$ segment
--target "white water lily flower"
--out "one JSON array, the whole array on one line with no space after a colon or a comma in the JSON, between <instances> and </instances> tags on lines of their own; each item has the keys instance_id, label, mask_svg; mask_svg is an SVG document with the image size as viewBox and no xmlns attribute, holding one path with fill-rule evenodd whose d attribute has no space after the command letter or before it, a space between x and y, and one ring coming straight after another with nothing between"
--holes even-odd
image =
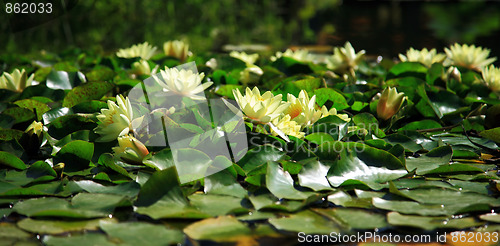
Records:
<instances>
[{"instance_id":1,"label":"white water lily flower","mask_svg":"<svg viewBox=\"0 0 500 246\"><path fill-rule=\"evenodd\" d=\"M115 98L118 104L108 99L108 109L101 109L101 113L97 117L98 121L99 119L98 126L93 130L98 134L102 136L96 140L99 142L103 142L112 141L116 139L120 136L127 135L132 128L133 113L131 104L128 97L124 98L121 94Z\"/></svg>"},{"instance_id":2,"label":"white water lily flower","mask_svg":"<svg viewBox=\"0 0 500 246\"><path fill-rule=\"evenodd\" d=\"M490 65L489 67L483 68L482 72L482 76L483 80L486 84L492 91L496 92L500 91L500 68L495 67L494 65Z\"/></svg>"},{"instance_id":3,"label":"white water lily flower","mask_svg":"<svg viewBox=\"0 0 500 246\"><path fill-rule=\"evenodd\" d=\"M290 104L282 101L282 95L274 96L269 90L262 95L257 87L254 87L253 90L247 87L245 95L244 97L239 90L235 89L233 90L233 94L240 108L245 115L251 120L261 123L269 123L280 115Z\"/></svg>"},{"instance_id":4,"label":"white water lily flower","mask_svg":"<svg viewBox=\"0 0 500 246\"><path fill-rule=\"evenodd\" d=\"M165 55L172 57L178 58L181 61L183 61L188 57L189 53L189 44L179 40L175 40L173 41L168 41L164 43L163 47Z\"/></svg>"},{"instance_id":5,"label":"white water lily flower","mask_svg":"<svg viewBox=\"0 0 500 246\"><path fill-rule=\"evenodd\" d=\"M445 51L449 60L448 60L446 65L451 65L460 66L479 71L485 67L496 61L497 57L489 58L490 50L488 49L473 45L468 45L466 44L460 45L456 43L449 48L445 48Z\"/></svg>"},{"instance_id":6,"label":"white water lily flower","mask_svg":"<svg viewBox=\"0 0 500 246\"><path fill-rule=\"evenodd\" d=\"M140 59L142 60L133 63L132 65L133 71L135 74L142 75L147 75L156 74L156 72L159 66L157 64L152 70L147 60Z\"/></svg>"},{"instance_id":7,"label":"white water lily flower","mask_svg":"<svg viewBox=\"0 0 500 246\"><path fill-rule=\"evenodd\" d=\"M256 54L248 54L244 52L233 51L231 52L230 52L229 56L236 58L246 63L248 67L249 66L255 64L255 63L259 57L259 54L255 53Z\"/></svg>"},{"instance_id":8,"label":"white water lily flower","mask_svg":"<svg viewBox=\"0 0 500 246\"><path fill-rule=\"evenodd\" d=\"M205 64L206 66L212 68L210 69L214 70L218 67L218 63L216 59L214 58L212 58L208 60Z\"/></svg>"},{"instance_id":9,"label":"white water lily flower","mask_svg":"<svg viewBox=\"0 0 500 246\"><path fill-rule=\"evenodd\" d=\"M270 57L271 61L275 61L279 58L283 56L283 57L287 57L292 58L298 61L303 62L310 62L314 60L313 56L310 54L308 50L302 49L298 49L294 51L290 49L288 49L284 52L276 52L275 56Z\"/></svg>"},{"instance_id":10,"label":"white water lily flower","mask_svg":"<svg viewBox=\"0 0 500 246\"><path fill-rule=\"evenodd\" d=\"M27 135L31 135L35 134L39 136L42 136L43 127L43 123L41 122L34 121L27 127L28 128L24 131L29 134Z\"/></svg>"},{"instance_id":11,"label":"white water lily flower","mask_svg":"<svg viewBox=\"0 0 500 246\"><path fill-rule=\"evenodd\" d=\"M305 133L301 131L301 125L295 121L291 119L290 115L287 114L282 117L274 119L272 122L274 125L276 127L285 134L299 138L303 138L305 135ZM275 136L280 135L271 128L271 132L273 136Z\"/></svg>"},{"instance_id":12,"label":"white water lily flower","mask_svg":"<svg viewBox=\"0 0 500 246\"><path fill-rule=\"evenodd\" d=\"M321 116L321 111L315 109L316 105L315 100L316 102L316 95L310 98L305 90L301 90L298 98L291 94L287 94L287 101L291 103L289 107L283 112L290 116L291 120L295 121L299 124L304 127L311 125L317 121Z\"/></svg>"},{"instance_id":13,"label":"white water lily flower","mask_svg":"<svg viewBox=\"0 0 500 246\"><path fill-rule=\"evenodd\" d=\"M437 53L436 49L427 50L426 48L421 49L423 50L418 50L411 48L407 50L406 55L400 54L399 55L400 60L404 62L408 61L409 62L418 62L428 67L432 67L430 66L435 63L439 63L443 62L446 58L446 54L442 53Z\"/></svg>"},{"instance_id":14,"label":"white water lily flower","mask_svg":"<svg viewBox=\"0 0 500 246\"><path fill-rule=\"evenodd\" d=\"M212 82L201 83L204 77L204 73L194 73L193 71L189 70L175 68L171 68L165 67L165 70L161 70L159 75L154 75L152 76L158 84L162 86L164 92L171 93L179 95L190 98L194 100L202 100L206 99L202 92L213 84Z\"/></svg>"},{"instance_id":15,"label":"white water lily flower","mask_svg":"<svg viewBox=\"0 0 500 246\"><path fill-rule=\"evenodd\" d=\"M131 58L140 57L145 60L149 60L154 54L157 49L158 48L148 44L148 42L143 42L145 43L133 45L132 47L124 49L120 49L116 54L118 57L127 58Z\"/></svg>"},{"instance_id":16,"label":"white water lily flower","mask_svg":"<svg viewBox=\"0 0 500 246\"><path fill-rule=\"evenodd\" d=\"M0 89L6 89L19 92L23 91L26 87L31 86L34 78L34 74L33 74L29 77L28 78L26 72L24 69L20 70L16 69L11 73L4 72L2 76L0 76Z\"/></svg>"},{"instance_id":17,"label":"white water lily flower","mask_svg":"<svg viewBox=\"0 0 500 246\"><path fill-rule=\"evenodd\" d=\"M263 70L259 67L255 65L250 65L242 71L240 73L240 81L244 84L253 83L258 82L260 78L263 74Z\"/></svg>"},{"instance_id":18,"label":"white water lily flower","mask_svg":"<svg viewBox=\"0 0 500 246\"><path fill-rule=\"evenodd\" d=\"M344 47L335 47L333 56L327 58L326 63L328 68L336 70L337 69L357 69L358 64L364 59L365 50L362 50L356 53L356 52L350 42L346 42Z\"/></svg>"},{"instance_id":19,"label":"white water lily flower","mask_svg":"<svg viewBox=\"0 0 500 246\"><path fill-rule=\"evenodd\" d=\"M145 156L146 156L150 153L144 144L135 138L129 135L125 135L118 138L118 142L119 146L117 147L113 147L112 149L114 153L115 157L127 162L136 163L141 163Z\"/></svg>"}]
</instances>

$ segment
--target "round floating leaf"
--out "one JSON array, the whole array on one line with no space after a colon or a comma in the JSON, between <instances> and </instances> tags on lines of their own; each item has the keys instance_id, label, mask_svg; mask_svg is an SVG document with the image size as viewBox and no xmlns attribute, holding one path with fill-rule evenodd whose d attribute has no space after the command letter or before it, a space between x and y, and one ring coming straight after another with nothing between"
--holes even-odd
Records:
<instances>
[{"instance_id":1,"label":"round floating leaf","mask_svg":"<svg viewBox=\"0 0 500 246\"><path fill-rule=\"evenodd\" d=\"M116 243L108 241L108 237L101 233L87 233L80 235L73 235L69 237L67 236L45 236L43 239L43 243L49 246L85 246L89 245L110 246L116 246ZM92 224L90 228L94 229L96 225Z\"/></svg>"},{"instance_id":2,"label":"round floating leaf","mask_svg":"<svg viewBox=\"0 0 500 246\"><path fill-rule=\"evenodd\" d=\"M284 172L281 168L278 163L274 162L268 162L267 168L266 183L267 187L272 194L279 198L284 198L294 200L301 200L306 199L315 193L309 192L300 191L294 188L294 182L292 178L288 172Z\"/></svg>"},{"instance_id":3,"label":"round floating leaf","mask_svg":"<svg viewBox=\"0 0 500 246\"><path fill-rule=\"evenodd\" d=\"M113 88L113 84L106 82L90 82L81 85L72 89L66 96L63 101L63 106L70 108L80 103L99 99L103 96L110 90Z\"/></svg>"},{"instance_id":4,"label":"round floating leaf","mask_svg":"<svg viewBox=\"0 0 500 246\"><path fill-rule=\"evenodd\" d=\"M239 161L238 160L238 165L248 174L252 170L269 161L279 161L286 155L276 147L269 145L263 145L249 150L245 156Z\"/></svg>"},{"instance_id":5,"label":"round floating leaf","mask_svg":"<svg viewBox=\"0 0 500 246\"><path fill-rule=\"evenodd\" d=\"M342 94L333 89L329 88L322 88L314 90L314 95L316 95L316 101L319 106L323 106L327 101L331 101L334 105L332 107L338 109L336 110L341 110L345 109L349 107L345 98Z\"/></svg>"},{"instance_id":6,"label":"round floating leaf","mask_svg":"<svg viewBox=\"0 0 500 246\"><path fill-rule=\"evenodd\" d=\"M483 225L485 223L475 221L475 219L471 217L465 218L460 218L436 217L413 216L411 215L402 215L396 212L391 212L387 214L387 218L388 222L392 225L399 226L407 226L420 228L426 230L433 230L437 228L447 228L462 229L479 226Z\"/></svg>"},{"instance_id":7,"label":"round floating leaf","mask_svg":"<svg viewBox=\"0 0 500 246\"><path fill-rule=\"evenodd\" d=\"M383 228L388 226L386 219L384 215L371 212L365 210L348 208L336 208L334 209L315 209L313 210L334 220L339 220L347 225L352 228L359 229L368 229Z\"/></svg>"},{"instance_id":8,"label":"round floating leaf","mask_svg":"<svg viewBox=\"0 0 500 246\"><path fill-rule=\"evenodd\" d=\"M333 232L340 232L341 226L333 221L329 220L318 214L309 210L305 210L291 215L289 217L281 218L273 218L269 219L269 223L279 230L282 230L296 232L302 232L306 234L329 234Z\"/></svg>"},{"instance_id":9,"label":"round floating leaf","mask_svg":"<svg viewBox=\"0 0 500 246\"><path fill-rule=\"evenodd\" d=\"M426 67L420 63L416 62L402 62L395 65L390 69L386 78L386 80L399 77L415 77L423 79L425 79L427 71Z\"/></svg>"},{"instance_id":10,"label":"round floating leaf","mask_svg":"<svg viewBox=\"0 0 500 246\"><path fill-rule=\"evenodd\" d=\"M305 163L302 168L298 176L300 185L306 187L313 189L314 191L327 190L333 190L329 183L327 178L328 170L330 169L330 165L326 165L318 160L313 159Z\"/></svg>"},{"instance_id":11,"label":"round floating leaf","mask_svg":"<svg viewBox=\"0 0 500 246\"><path fill-rule=\"evenodd\" d=\"M36 220L28 218L18 222L17 226L18 225L21 229L35 233L42 234L58 234L66 232L85 230L94 230L98 229L99 224L102 220L102 222L112 223L116 223L116 220L107 218L105 219L85 220L79 221L72 221L50 220Z\"/></svg>"},{"instance_id":12,"label":"round floating leaf","mask_svg":"<svg viewBox=\"0 0 500 246\"><path fill-rule=\"evenodd\" d=\"M215 218L211 218L196 222L188 226L184 229L184 233L191 238L197 240L209 240L217 242L229 242L242 240L245 237L251 237L252 231L247 226L235 218L230 216L223 216Z\"/></svg>"},{"instance_id":13,"label":"round floating leaf","mask_svg":"<svg viewBox=\"0 0 500 246\"><path fill-rule=\"evenodd\" d=\"M23 170L27 168L24 162L16 156L8 152L2 151L0 151L0 164L10 167L18 169Z\"/></svg>"},{"instance_id":14,"label":"round floating leaf","mask_svg":"<svg viewBox=\"0 0 500 246\"><path fill-rule=\"evenodd\" d=\"M80 140L75 140L63 146L55 156L55 163L61 163L59 162L65 163L64 172L71 172L80 171L86 168L88 168L94 152L94 147L93 143Z\"/></svg>"},{"instance_id":15,"label":"round floating leaf","mask_svg":"<svg viewBox=\"0 0 500 246\"><path fill-rule=\"evenodd\" d=\"M125 242L130 245L160 245L181 244L184 240L184 236L181 230L167 229L165 226L142 222L115 223L112 221L106 221L104 220L100 222L100 227L111 239L111 241L118 241Z\"/></svg>"},{"instance_id":16,"label":"round floating leaf","mask_svg":"<svg viewBox=\"0 0 500 246\"><path fill-rule=\"evenodd\" d=\"M50 123L48 131L49 135L55 138L60 139L73 132L83 130L93 130L97 125L95 122L88 118L83 117L78 115L66 115L59 117L54 120Z\"/></svg>"},{"instance_id":17,"label":"round floating leaf","mask_svg":"<svg viewBox=\"0 0 500 246\"><path fill-rule=\"evenodd\" d=\"M238 198L233 196L218 195L202 194L194 194L188 197L188 198L193 206L201 212L208 214L212 216L216 216L225 215L231 212L247 212L248 210L242 207L241 204L242 198Z\"/></svg>"},{"instance_id":18,"label":"round floating leaf","mask_svg":"<svg viewBox=\"0 0 500 246\"><path fill-rule=\"evenodd\" d=\"M434 149L424 155L417 158L411 157L406 158L406 166L408 171L412 171L416 170L417 175L422 175L428 173L442 165L448 165L451 159L452 155L452 150L451 146L443 146Z\"/></svg>"},{"instance_id":19,"label":"round floating leaf","mask_svg":"<svg viewBox=\"0 0 500 246\"><path fill-rule=\"evenodd\" d=\"M0 141L9 141L14 139L19 140L24 133L23 131L12 129L0 129Z\"/></svg>"},{"instance_id":20,"label":"round floating leaf","mask_svg":"<svg viewBox=\"0 0 500 246\"><path fill-rule=\"evenodd\" d=\"M12 117L15 121L13 122L16 124L28 121L32 121L35 120L36 116L32 110L26 108L16 107L11 107L13 108L8 108L3 111L2 114L5 115Z\"/></svg>"}]
</instances>

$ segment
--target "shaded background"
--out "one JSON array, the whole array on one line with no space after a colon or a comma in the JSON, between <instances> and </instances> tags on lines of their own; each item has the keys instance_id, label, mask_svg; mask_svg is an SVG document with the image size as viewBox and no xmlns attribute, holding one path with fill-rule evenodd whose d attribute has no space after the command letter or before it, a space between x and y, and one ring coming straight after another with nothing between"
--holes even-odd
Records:
<instances>
[{"instance_id":1,"label":"shaded background","mask_svg":"<svg viewBox=\"0 0 500 246\"><path fill-rule=\"evenodd\" d=\"M52 0L55 11L51 14L0 14L0 48L0 53L31 53L43 50L58 52L65 49L78 48L97 52L110 53L133 44L146 41L160 47L166 40L181 39L190 42L192 52L221 51L225 44L266 44L273 50L281 50L291 45L321 45L340 46L349 40L356 49L365 49L368 54L395 57L410 47L419 49L424 47L441 49L455 42L464 43L471 43L492 49L492 55L500 57L500 3L496 1L424 1L373 1L307 0L297 1L277 0L273 1L261 0L170 0L166 1L150 0L134 1L112 0L105 1L89 0ZM4 9L6 3L15 1L0 0Z\"/></svg>"}]
</instances>

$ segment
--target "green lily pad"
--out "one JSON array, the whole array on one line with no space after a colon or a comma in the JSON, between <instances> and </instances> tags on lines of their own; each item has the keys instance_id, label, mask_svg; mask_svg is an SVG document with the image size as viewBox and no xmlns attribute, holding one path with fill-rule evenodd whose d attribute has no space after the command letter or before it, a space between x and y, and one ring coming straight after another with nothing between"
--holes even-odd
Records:
<instances>
[{"instance_id":1,"label":"green lily pad","mask_svg":"<svg viewBox=\"0 0 500 246\"><path fill-rule=\"evenodd\" d=\"M318 214L310 210L306 210L290 215L289 217L281 218L273 218L269 219L269 223L275 227L275 229L296 232L302 232L306 234L329 234L333 232L337 232L337 233L341 231L341 225Z\"/></svg>"},{"instance_id":2,"label":"green lily pad","mask_svg":"<svg viewBox=\"0 0 500 246\"><path fill-rule=\"evenodd\" d=\"M185 240L182 231L173 229L167 229L165 226L161 225L152 224L144 222L138 222L116 223L108 221L100 221L99 226L103 231L111 237L110 241L124 243L130 245L139 245L143 244L152 245L168 245L177 243L180 244Z\"/></svg>"},{"instance_id":3,"label":"green lily pad","mask_svg":"<svg viewBox=\"0 0 500 246\"><path fill-rule=\"evenodd\" d=\"M402 215L396 212L391 212L387 214L387 219L390 224L396 226L406 226L419 228L430 231L439 228L445 228L462 229L479 226L483 225L485 223L475 221L475 219L471 217L465 218L457 218L455 219L447 217L432 217L420 216L406 215Z\"/></svg>"},{"instance_id":4,"label":"green lily pad","mask_svg":"<svg viewBox=\"0 0 500 246\"><path fill-rule=\"evenodd\" d=\"M289 173L283 171L279 164L275 162L268 162L267 169L266 183L267 187L271 192L274 195L279 198L284 198L294 200L301 200L306 199L314 194L313 192L300 191L294 188L293 184L294 182L292 178Z\"/></svg>"},{"instance_id":5,"label":"green lily pad","mask_svg":"<svg viewBox=\"0 0 500 246\"><path fill-rule=\"evenodd\" d=\"M44 234L57 234L74 231L89 230L97 230L101 221L105 221L109 223L114 223L117 221L115 219L107 218L102 219L84 220L69 221L55 220L41 220L35 219L27 218L18 222L17 224L21 229L35 233Z\"/></svg>"}]
</instances>

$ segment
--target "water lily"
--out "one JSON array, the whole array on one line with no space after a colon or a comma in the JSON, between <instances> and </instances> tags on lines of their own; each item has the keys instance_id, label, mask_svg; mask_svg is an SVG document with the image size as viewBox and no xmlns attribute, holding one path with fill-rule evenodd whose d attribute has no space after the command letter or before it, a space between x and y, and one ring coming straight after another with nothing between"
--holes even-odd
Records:
<instances>
[{"instance_id":1,"label":"water lily","mask_svg":"<svg viewBox=\"0 0 500 246\"><path fill-rule=\"evenodd\" d=\"M330 115L335 115L343 120L347 122L348 122L352 119L350 119L348 114L338 114L337 109L332 107L329 111L326 107L327 106L322 106L321 111L320 109L321 115L320 119L326 117Z\"/></svg>"},{"instance_id":2,"label":"water lily","mask_svg":"<svg viewBox=\"0 0 500 246\"><path fill-rule=\"evenodd\" d=\"M33 74L29 77L28 78L25 69L19 70L20 69L16 69L11 73L4 72L2 76L0 76L0 89L6 89L19 92L23 91L26 87L32 85L34 74Z\"/></svg>"},{"instance_id":3,"label":"water lily","mask_svg":"<svg viewBox=\"0 0 500 246\"><path fill-rule=\"evenodd\" d=\"M189 70L175 68L171 68L165 67L165 70L161 70L159 75L154 75L152 76L158 84L162 86L164 92L171 93L179 95L190 98L194 100L204 100L205 97L202 92L214 83L210 82L201 83L204 77L204 73L194 73L193 71Z\"/></svg>"},{"instance_id":4,"label":"water lily","mask_svg":"<svg viewBox=\"0 0 500 246\"><path fill-rule=\"evenodd\" d=\"M154 54L158 48L148 44L148 42L143 42L145 43L133 45L132 47L125 49L121 49L115 54L119 57L126 58L131 58L140 57L145 60L149 60Z\"/></svg>"},{"instance_id":5,"label":"water lily","mask_svg":"<svg viewBox=\"0 0 500 246\"><path fill-rule=\"evenodd\" d=\"M479 71L485 67L496 61L497 57L489 58L490 50L488 49L473 45L468 45L466 44L460 45L456 43L448 48L444 48L448 58L447 65L453 65L460 66Z\"/></svg>"},{"instance_id":6,"label":"water lily","mask_svg":"<svg viewBox=\"0 0 500 246\"><path fill-rule=\"evenodd\" d=\"M41 122L34 121L27 127L28 128L24 131L30 135L37 134L35 135L40 136L42 135L43 127L43 123Z\"/></svg>"},{"instance_id":7,"label":"water lily","mask_svg":"<svg viewBox=\"0 0 500 246\"><path fill-rule=\"evenodd\" d=\"M399 55L400 60L404 62L408 61L409 62L418 62L428 67L432 67L430 66L435 63L439 63L443 62L446 58L446 54L442 53L437 53L436 49L433 49L429 50L426 48L421 49L423 50L418 50L411 48L407 50L406 55L400 54Z\"/></svg>"},{"instance_id":8,"label":"water lily","mask_svg":"<svg viewBox=\"0 0 500 246\"><path fill-rule=\"evenodd\" d=\"M179 40L175 40L173 41L168 41L164 43L163 47L165 55L172 57L178 58L181 62L185 60L188 57L189 53L189 44Z\"/></svg>"},{"instance_id":9,"label":"water lily","mask_svg":"<svg viewBox=\"0 0 500 246\"><path fill-rule=\"evenodd\" d=\"M313 57L311 55L308 50L302 49L298 49L294 51L290 49L288 49L284 52L276 52L275 56L270 57L271 61L275 61L279 58L283 56L283 57L287 57L292 58L298 61L303 62L308 62L313 61Z\"/></svg>"},{"instance_id":10,"label":"water lily","mask_svg":"<svg viewBox=\"0 0 500 246\"><path fill-rule=\"evenodd\" d=\"M249 66L255 64L255 63L259 57L259 54L255 53L256 54L248 54L245 52L232 51L229 55L232 57L236 58L246 63L248 67Z\"/></svg>"},{"instance_id":11,"label":"water lily","mask_svg":"<svg viewBox=\"0 0 500 246\"><path fill-rule=\"evenodd\" d=\"M260 123L266 123L270 122L279 116L290 104L282 101L282 95L275 96L269 91L268 91L261 95L259 89L255 86L252 91L248 86L246 90L245 96L243 96L239 90L235 89L233 90L233 94L240 108L245 115L251 120Z\"/></svg>"},{"instance_id":12,"label":"water lily","mask_svg":"<svg viewBox=\"0 0 500 246\"><path fill-rule=\"evenodd\" d=\"M282 117L275 118L272 122L276 128L278 128L282 133L299 138L303 138L305 135L305 133L301 131L302 128L300 124L295 121L291 119L290 115L287 114ZM271 135L276 136L280 134L271 128Z\"/></svg>"},{"instance_id":13,"label":"water lily","mask_svg":"<svg viewBox=\"0 0 500 246\"><path fill-rule=\"evenodd\" d=\"M483 80L486 84L492 91L496 92L500 91L500 68L495 67L494 65L490 65L489 67L483 68L482 72L482 76Z\"/></svg>"},{"instance_id":14,"label":"water lily","mask_svg":"<svg viewBox=\"0 0 500 246\"><path fill-rule=\"evenodd\" d=\"M357 69L358 64L364 59L365 50L362 50L356 53L355 49L353 47L350 42L346 42L344 47L335 47L333 56L327 58L326 63L328 68L334 70L353 69Z\"/></svg>"},{"instance_id":15,"label":"water lily","mask_svg":"<svg viewBox=\"0 0 500 246\"><path fill-rule=\"evenodd\" d=\"M251 65L249 66L240 72L240 81L244 84L253 83L258 82L260 78L263 74L263 70L259 67L255 65Z\"/></svg>"},{"instance_id":16,"label":"water lily","mask_svg":"<svg viewBox=\"0 0 500 246\"><path fill-rule=\"evenodd\" d=\"M396 89L397 88L392 88L388 87L384 89L377 105L377 114L379 118L383 120L387 120L389 119L397 113L402 105L405 99L404 93L398 93Z\"/></svg>"},{"instance_id":17,"label":"water lily","mask_svg":"<svg viewBox=\"0 0 500 246\"><path fill-rule=\"evenodd\" d=\"M113 147L112 149L114 153L115 157L127 162L136 163L141 163L145 156L146 156L150 153L144 144L135 138L129 135L125 135L118 138L118 142L119 146L117 147Z\"/></svg>"},{"instance_id":18,"label":"water lily","mask_svg":"<svg viewBox=\"0 0 500 246\"><path fill-rule=\"evenodd\" d=\"M290 116L291 120L295 121L299 124L305 127L310 125L317 121L321 116L321 111L315 109L316 105L316 95L310 98L305 90L301 90L298 98L291 94L287 94L287 101L291 103L289 107L283 112Z\"/></svg>"},{"instance_id":19,"label":"water lily","mask_svg":"<svg viewBox=\"0 0 500 246\"><path fill-rule=\"evenodd\" d=\"M138 75L148 75L155 74L158 68L158 65L156 65L152 70L149 63L147 60L140 59L142 60L135 62L132 64L133 72Z\"/></svg>"},{"instance_id":20,"label":"water lily","mask_svg":"<svg viewBox=\"0 0 500 246\"><path fill-rule=\"evenodd\" d=\"M97 115L98 123L98 127L93 130L102 137L96 140L100 142L105 142L114 140L121 136L127 135L132 128L133 114L132 107L128 97L126 98L121 95L116 97L117 104L110 100L107 101L108 109L101 109L101 113Z\"/></svg>"}]
</instances>

